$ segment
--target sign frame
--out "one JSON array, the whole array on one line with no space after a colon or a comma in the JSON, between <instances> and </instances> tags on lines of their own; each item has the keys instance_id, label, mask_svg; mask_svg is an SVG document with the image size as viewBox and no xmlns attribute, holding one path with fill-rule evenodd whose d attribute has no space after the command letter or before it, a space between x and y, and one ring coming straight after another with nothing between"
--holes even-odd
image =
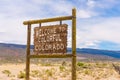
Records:
<instances>
[{"instance_id":1,"label":"sign frame","mask_svg":"<svg viewBox=\"0 0 120 80\"><path fill-rule=\"evenodd\" d=\"M35 20L24 21L23 23L24 25L28 25L27 30L27 41L26 56L26 80L31 80L29 79L30 71L30 59L33 58L72 58L72 80L76 80L76 10L74 7L72 10L72 16L65 16L61 17L49 18L45 19ZM30 45L31 41L31 25L33 24L37 24L41 25L41 23L51 22L60 21L60 25L61 24L63 23L61 22L65 20L72 20L72 54L54 54L50 55L46 54L38 55L30 54L31 50L30 52L30 46L31 44Z\"/></svg>"}]
</instances>

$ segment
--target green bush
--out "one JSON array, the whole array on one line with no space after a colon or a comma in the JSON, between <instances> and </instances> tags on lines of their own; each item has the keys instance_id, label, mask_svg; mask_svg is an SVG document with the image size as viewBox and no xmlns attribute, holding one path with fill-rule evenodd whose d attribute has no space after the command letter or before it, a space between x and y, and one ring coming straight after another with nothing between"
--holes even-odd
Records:
<instances>
[{"instance_id":1,"label":"green bush","mask_svg":"<svg viewBox=\"0 0 120 80\"><path fill-rule=\"evenodd\" d=\"M20 71L20 73L16 76L19 78L25 78L26 76L25 72Z\"/></svg>"},{"instance_id":2,"label":"green bush","mask_svg":"<svg viewBox=\"0 0 120 80\"><path fill-rule=\"evenodd\" d=\"M61 72L64 71L65 71L65 67L64 66L60 66L59 68Z\"/></svg>"},{"instance_id":3,"label":"green bush","mask_svg":"<svg viewBox=\"0 0 120 80\"><path fill-rule=\"evenodd\" d=\"M11 74L11 72L9 70L5 70L1 72L5 74L9 77Z\"/></svg>"},{"instance_id":4,"label":"green bush","mask_svg":"<svg viewBox=\"0 0 120 80\"><path fill-rule=\"evenodd\" d=\"M79 66L83 67L84 65L84 63L80 62L79 63L78 61L77 66Z\"/></svg>"},{"instance_id":5,"label":"green bush","mask_svg":"<svg viewBox=\"0 0 120 80\"><path fill-rule=\"evenodd\" d=\"M48 70L48 69L44 72L48 75L46 76L53 76L52 71L53 70Z\"/></svg>"},{"instance_id":6,"label":"green bush","mask_svg":"<svg viewBox=\"0 0 120 80\"><path fill-rule=\"evenodd\" d=\"M31 76L34 77L39 77L40 75L41 74L39 70L32 70L31 72Z\"/></svg>"},{"instance_id":7,"label":"green bush","mask_svg":"<svg viewBox=\"0 0 120 80\"><path fill-rule=\"evenodd\" d=\"M78 68L88 68L88 65L82 62L78 62L77 64Z\"/></svg>"}]
</instances>

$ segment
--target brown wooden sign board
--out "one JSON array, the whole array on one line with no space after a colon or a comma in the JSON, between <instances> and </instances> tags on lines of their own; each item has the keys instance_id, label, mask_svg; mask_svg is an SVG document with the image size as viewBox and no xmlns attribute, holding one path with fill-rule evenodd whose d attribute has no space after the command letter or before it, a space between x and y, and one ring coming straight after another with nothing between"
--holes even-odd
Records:
<instances>
[{"instance_id":1,"label":"brown wooden sign board","mask_svg":"<svg viewBox=\"0 0 120 80\"><path fill-rule=\"evenodd\" d=\"M72 16L66 16L51 18L37 20L33 20L25 21L23 23L24 25L28 25L27 38L26 58L26 80L30 80L29 75L30 77L30 59L33 58L71 58L72 60L72 74L71 78L72 80L76 80L76 9L74 9L76 8L72 9ZM61 24L63 23L61 22L67 20L72 20L72 54L58 54L61 53L66 53L67 45L67 29L68 25L64 24ZM36 27L34 29L34 52L35 54L31 54L30 46L31 44L31 25L34 24L39 24L49 22L53 22L56 21L60 21L60 25L52 25L48 26ZM48 53L58 53L56 54L48 55L50 54ZM41 55L35 55L38 54L39 54ZM40 53L44 53L42 54Z\"/></svg>"},{"instance_id":2,"label":"brown wooden sign board","mask_svg":"<svg viewBox=\"0 0 120 80\"><path fill-rule=\"evenodd\" d=\"M37 54L44 54L59 53L66 53L67 51L67 29L68 25L67 24L64 24L60 25L52 25L48 26L36 27L34 29L34 53Z\"/></svg>"}]
</instances>

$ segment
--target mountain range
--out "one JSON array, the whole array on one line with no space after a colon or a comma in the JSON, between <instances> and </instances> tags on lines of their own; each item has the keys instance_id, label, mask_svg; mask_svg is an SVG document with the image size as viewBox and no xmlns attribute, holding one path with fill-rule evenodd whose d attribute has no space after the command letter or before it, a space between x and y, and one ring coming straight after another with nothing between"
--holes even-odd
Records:
<instances>
[{"instance_id":1,"label":"mountain range","mask_svg":"<svg viewBox=\"0 0 120 80\"><path fill-rule=\"evenodd\" d=\"M94 49L86 48L77 48L76 50L77 54L77 58L82 59L97 59L95 60L100 59L104 59L102 60L106 59L110 60L108 59L112 60L115 59L119 60L120 58L120 51L105 50ZM15 44L1 43L0 44L0 60L4 59L8 60L6 59L10 59L14 61L17 57L18 60L19 58L24 59L26 54L25 55L26 49L26 45ZM72 52L72 49L71 48L67 48L67 52L70 53ZM31 45L31 49L33 49L33 47L35 46Z\"/></svg>"}]
</instances>

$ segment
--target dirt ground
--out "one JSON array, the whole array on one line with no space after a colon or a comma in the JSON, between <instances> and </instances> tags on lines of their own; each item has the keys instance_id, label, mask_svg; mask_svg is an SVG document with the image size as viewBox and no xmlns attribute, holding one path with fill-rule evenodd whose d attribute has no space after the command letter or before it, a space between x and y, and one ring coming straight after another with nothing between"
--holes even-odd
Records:
<instances>
[{"instance_id":1,"label":"dirt ground","mask_svg":"<svg viewBox=\"0 0 120 80\"><path fill-rule=\"evenodd\" d=\"M81 65L77 66L77 80L120 80L120 76L111 65L112 64L106 63L84 63L84 65ZM60 64L53 65L47 64L49 65L37 64L31 64L30 67L30 79L33 80L71 80L71 69L70 65L64 66ZM4 64L0 65L0 80L25 80L25 64L23 63L21 64Z\"/></svg>"}]
</instances>

